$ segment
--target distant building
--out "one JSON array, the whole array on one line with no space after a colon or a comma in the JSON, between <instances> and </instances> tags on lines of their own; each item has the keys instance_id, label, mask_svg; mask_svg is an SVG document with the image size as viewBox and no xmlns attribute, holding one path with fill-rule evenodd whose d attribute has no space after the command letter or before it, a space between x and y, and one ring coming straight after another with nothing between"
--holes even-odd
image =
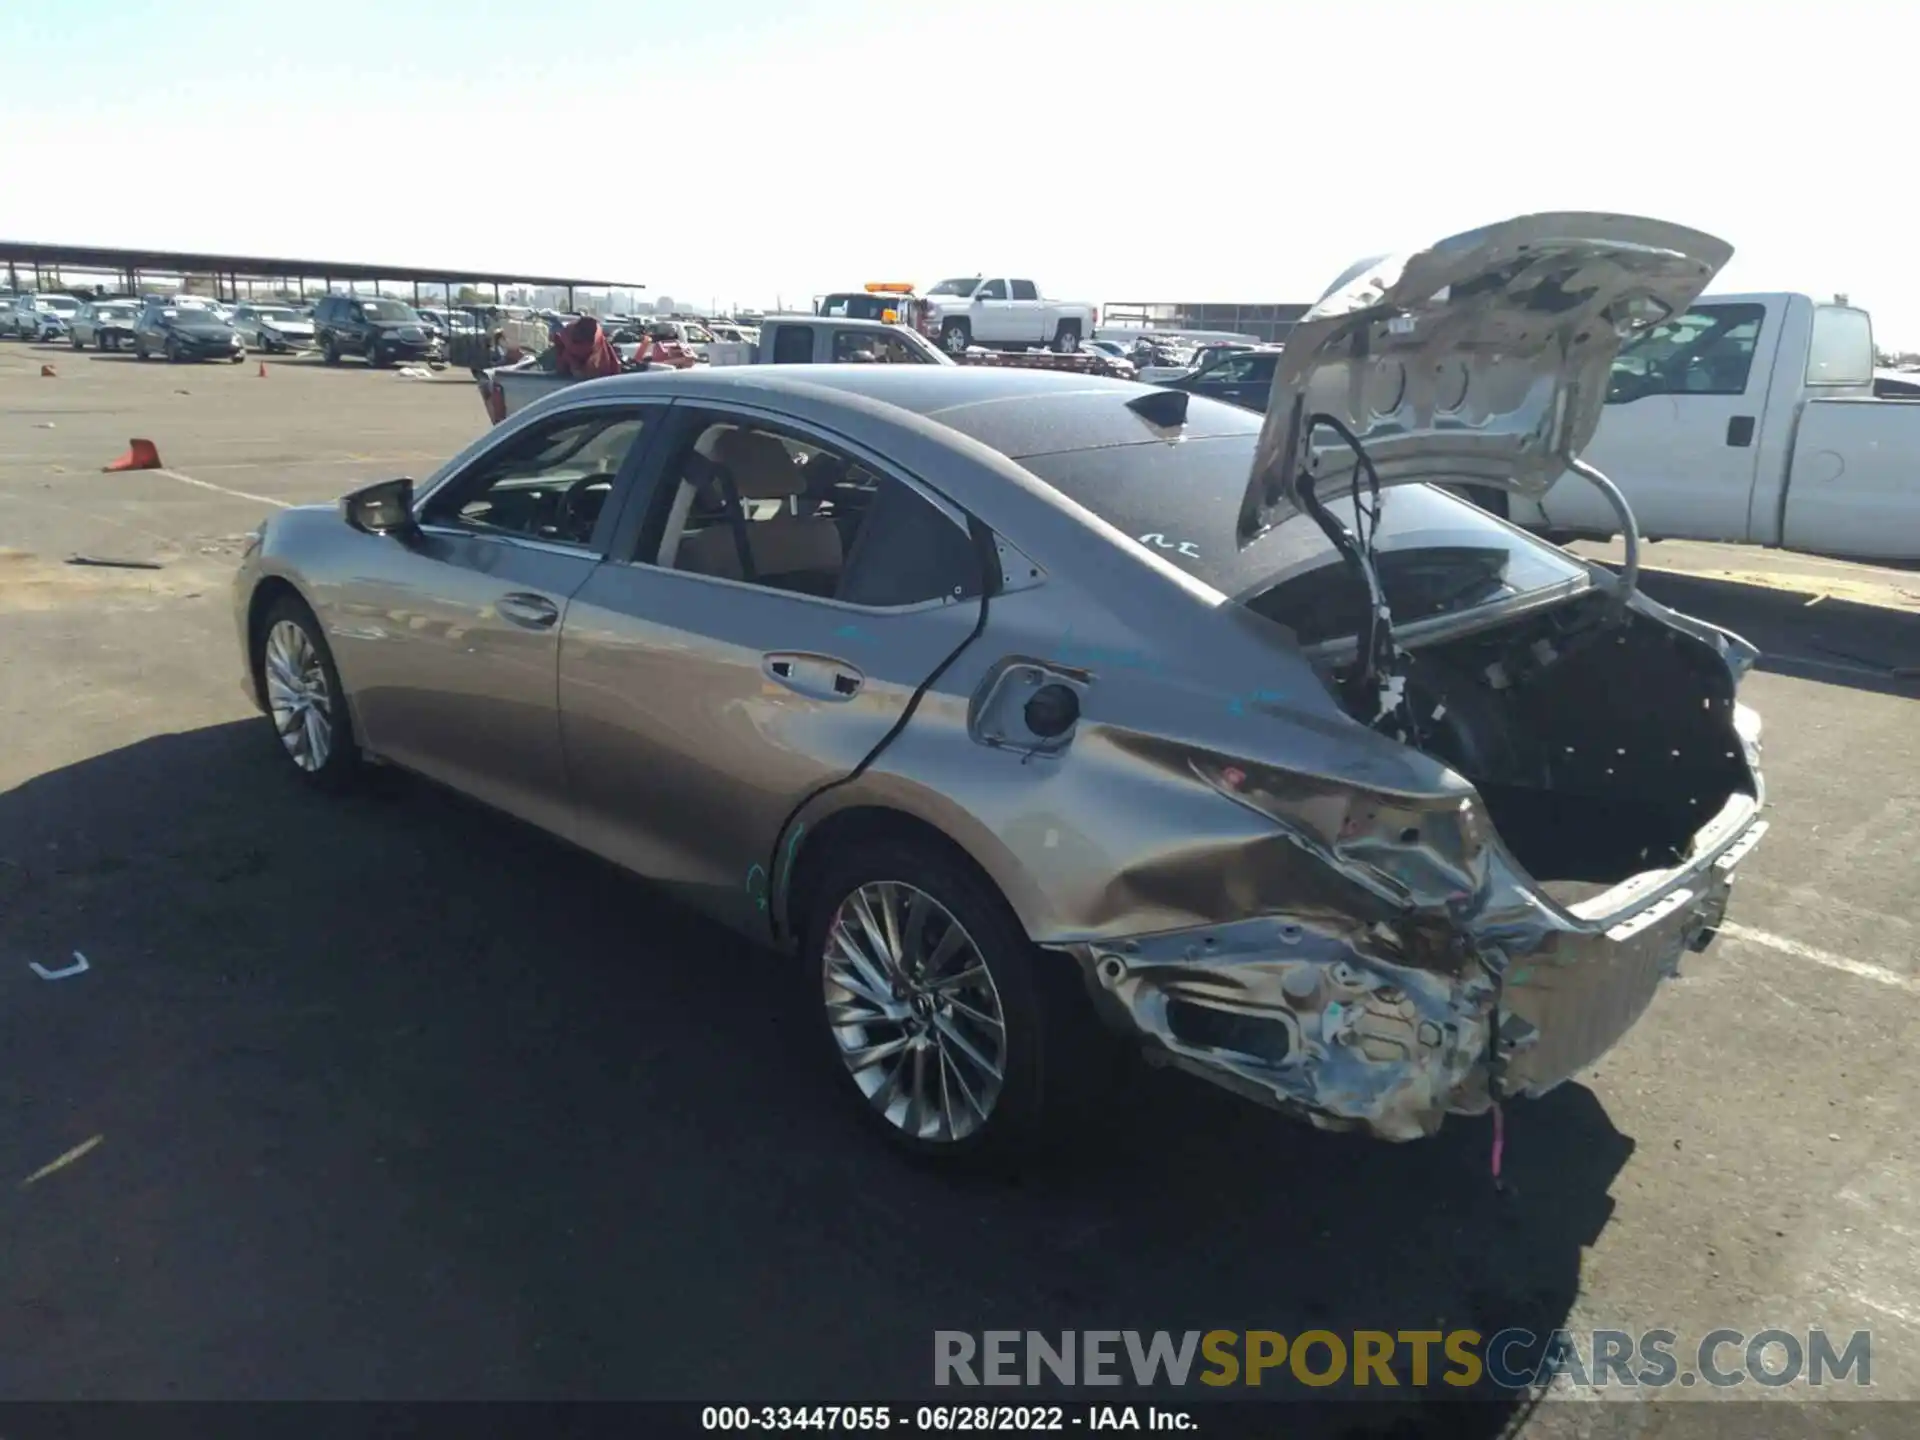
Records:
<instances>
[{"instance_id":1,"label":"distant building","mask_svg":"<svg viewBox=\"0 0 1920 1440\"><path fill-rule=\"evenodd\" d=\"M1101 307L1099 329L1103 332L1153 329L1210 332L1250 336L1265 343L1283 342L1295 323L1308 311L1309 304L1250 302L1110 302Z\"/></svg>"}]
</instances>

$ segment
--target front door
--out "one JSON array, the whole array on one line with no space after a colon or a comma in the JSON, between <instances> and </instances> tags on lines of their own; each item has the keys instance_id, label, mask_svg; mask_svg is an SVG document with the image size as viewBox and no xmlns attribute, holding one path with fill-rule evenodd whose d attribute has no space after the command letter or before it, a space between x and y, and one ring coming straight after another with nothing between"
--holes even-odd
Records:
<instances>
[{"instance_id":1,"label":"front door","mask_svg":"<svg viewBox=\"0 0 1920 1440\"><path fill-rule=\"evenodd\" d=\"M755 411L678 408L647 519L625 559L616 551L573 597L562 638L559 687L563 734L583 845L674 888L704 912L748 932L765 931L778 838L801 804L820 788L851 773L894 732L920 686L971 637L981 612L982 570L966 529L948 508L876 458Z\"/></svg>"},{"instance_id":2,"label":"front door","mask_svg":"<svg viewBox=\"0 0 1920 1440\"><path fill-rule=\"evenodd\" d=\"M1644 537L1740 542L1750 539L1749 510L1756 477L1762 418L1777 337L1764 334L1766 307L1757 303L1702 303L1628 343L1615 363L1603 418L1582 456L1621 488ZM1618 530L1617 516L1600 491L1577 475L1563 475L1539 503L1552 528L1610 532Z\"/></svg>"},{"instance_id":3,"label":"front door","mask_svg":"<svg viewBox=\"0 0 1920 1440\"><path fill-rule=\"evenodd\" d=\"M330 616L330 636L364 744L374 752L559 834L572 830L555 695L558 649L568 605L600 559L626 466L657 407L600 404L568 408L511 433L420 501L420 534L410 544L389 536L375 539L355 602Z\"/></svg>"},{"instance_id":4,"label":"front door","mask_svg":"<svg viewBox=\"0 0 1920 1440\"><path fill-rule=\"evenodd\" d=\"M975 294L972 307L972 330L974 339L991 344L1011 343L1023 339L1017 309L1011 301L1006 279L987 279Z\"/></svg>"}]
</instances>

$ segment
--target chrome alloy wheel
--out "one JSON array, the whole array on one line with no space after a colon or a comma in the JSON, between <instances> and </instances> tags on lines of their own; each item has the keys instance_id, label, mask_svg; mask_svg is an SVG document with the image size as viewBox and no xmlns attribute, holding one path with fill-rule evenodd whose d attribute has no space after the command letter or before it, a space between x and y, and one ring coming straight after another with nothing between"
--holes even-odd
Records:
<instances>
[{"instance_id":1,"label":"chrome alloy wheel","mask_svg":"<svg viewBox=\"0 0 1920 1440\"><path fill-rule=\"evenodd\" d=\"M999 1097L1006 1070L1006 1024L999 993L975 943L955 917L931 895L901 882L870 882L849 893L828 924L823 965L824 997L832 1036L850 1075L877 1112L907 1136L927 1142L950 1143L965 1139L986 1123Z\"/></svg>"},{"instance_id":2,"label":"chrome alloy wheel","mask_svg":"<svg viewBox=\"0 0 1920 1440\"><path fill-rule=\"evenodd\" d=\"M326 764L332 749L332 700L324 667L305 629L292 620L280 620L271 628L264 649L263 666L270 709L282 743L290 758L304 771L315 774Z\"/></svg>"}]
</instances>

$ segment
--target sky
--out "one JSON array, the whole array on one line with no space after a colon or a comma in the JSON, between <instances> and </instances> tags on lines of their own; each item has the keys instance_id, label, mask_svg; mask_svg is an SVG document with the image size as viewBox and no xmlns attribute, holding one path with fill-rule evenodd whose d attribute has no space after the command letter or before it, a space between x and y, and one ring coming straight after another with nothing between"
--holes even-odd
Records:
<instances>
[{"instance_id":1,"label":"sky","mask_svg":"<svg viewBox=\"0 0 1920 1440\"><path fill-rule=\"evenodd\" d=\"M1911 88L1920 10L1911 0L1571 0L1241 4L1234 0L890 0L517 0L327 0L327 4L72 0L0 7L1 238L547 273L638 284L687 302L767 306L878 280L933 281L978 272L1032 276L1051 297L1106 303L1127 300L1311 301L1355 258L1411 248L1518 213L1572 208L1650 214L1725 237L1736 252L1714 289L1843 293L1871 310L1882 347L1920 350Z\"/></svg>"}]
</instances>

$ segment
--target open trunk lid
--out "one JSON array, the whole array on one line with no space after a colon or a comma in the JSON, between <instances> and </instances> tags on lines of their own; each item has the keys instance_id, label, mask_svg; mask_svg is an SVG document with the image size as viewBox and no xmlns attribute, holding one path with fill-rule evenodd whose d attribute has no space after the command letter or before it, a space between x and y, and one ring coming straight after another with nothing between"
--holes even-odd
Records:
<instances>
[{"instance_id":1,"label":"open trunk lid","mask_svg":"<svg viewBox=\"0 0 1920 1440\"><path fill-rule=\"evenodd\" d=\"M1733 247L1715 237L1664 221L1606 214L1553 213L1519 217L1445 239L1417 253L1361 261L1344 273L1290 333L1276 373L1237 527L1242 548L1303 503L1303 481L1322 504L1352 488L1359 465L1351 450L1317 415L1338 420L1363 445L1382 485L1435 481L1489 486L1536 497L1544 493L1591 438L1601 417L1611 366L1624 338L1689 306L1730 258Z\"/></svg>"}]
</instances>

